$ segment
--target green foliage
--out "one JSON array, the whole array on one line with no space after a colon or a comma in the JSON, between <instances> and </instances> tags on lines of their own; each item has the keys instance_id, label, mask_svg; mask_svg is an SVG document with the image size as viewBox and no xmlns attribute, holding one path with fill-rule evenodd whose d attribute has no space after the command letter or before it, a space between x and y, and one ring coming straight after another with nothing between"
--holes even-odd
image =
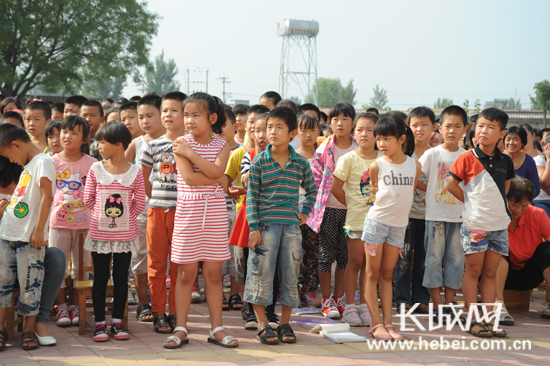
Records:
<instances>
[{"instance_id":1,"label":"green foliage","mask_svg":"<svg viewBox=\"0 0 550 366\"><path fill-rule=\"evenodd\" d=\"M516 100L515 99L511 97L512 98L509 98L505 104L504 103L503 109L508 110L517 110L521 109L521 106L520 99Z\"/></svg>"},{"instance_id":2,"label":"green foliage","mask_svg":"<svg viewBox=\"0 0 550 366\"><path fill-rule=\"evenodd\" d=\"M453 105L453 99L444 98L444 97L442 98L438 98L434 104L434 108L445 108L451 105Z\"/></svg>"},{"instance_id":3,"label":"green foliage","mask_svg":"<svg viewBox=\"0 0 550 366\"><path fill-rule=\"evenodd\" d=\"M354 106L356 102L355 98L357 91L353 85L353 79L349 81L345 88L342 84L340 78L317 78L318 102L317 104L319 108L329 108L339 102L346 102ZM313 103L313 93L309 92L306 98L306 103Z\"/></svg>"},{"instance_id":4,"label":"green foliage","mask_svg":"<svg viewBox=\"0 0 550 366\"><path fill-rule=\"evenodd\" d=\"M81 89L83 85L89 82L103 83L111 77L125 79L139 67L147 64L151 38L157 34L159 16L148 11L145 3L139 0L120 0L116 1L102 0L12 0L8 1L2 0L0 5L0 92L5 95L22 96L35 86L46 92L53 92L65 89L69 91Z\"/></svg>"},{"instance_id":5,"label":"green foliage","mask_svg":"<svg viewBox=\"0 0 550 366\"><path fill-rule=\"evenodd\" d=\"M387 92L384 88L380 88L378 84L373 89L374 96L369 99L370 105L375 108L376 108L381 111L386 109L387 102L388 104ZM388 106L388 110L390 110L389 108Z\"/></svg>"},{"instance_id":6,"label":"green foliage","mask_svg":"<svg viewBox=\"0 0 550 366\"><path fill-rule=\"evenodd\" d=\"M466 112L467 113L468 113L469 107L469 101L467 98L463 103L463 108Z\"/></svg>"},{"instance_id":7,"label":"green foliage","mask_svg":"<svg viewBox=\"0 0 550 366\"><path fill-rule=\"evenodd\" d=\"M126 84L126 77L110 77L106 79L101 81L92 81L87 83L83 88L83 94L87 96L101 99L110 98L115 100L122 96L122 92Z\"/></svg>"},{"instance_id":8,"label":"green foliage","mask_svg":"<svg viewBox=\"0 0 550 366\"><path fill-rule=\"evenodd\" d=\"M151 64L146 68L144 77L145 89L149 92L154 92L159 95L162 95L166 93L179 90L181 83L174 79L179 71L175 62L174 59L164 60L164 50L160 55L156 57L153 64Z\"/></svg>"},{"instance_id":9,"label":"green foliage","mask_svg":"<svg viewBox=\"0 0 550 366\"><path fill-rule=\"evenodd\" d=\"M479 98L475 100L474 105L475 110L476 114L479 114L481 111L481 105L480 100Z\"/></svg>"},{"instance_id":10,"label":"green foliage","mask_svg":"<svg viewBox=\"0 0 550 366\"><path fill-rule=\"evenodd\" d=\"M547 80L543 80L543 81L536 83L534 87L535 91L535 97L529 95L531 102L531 110L543 110L545 111L549 109L550 105L550 82Z\"/></svg>"}]
</instances>

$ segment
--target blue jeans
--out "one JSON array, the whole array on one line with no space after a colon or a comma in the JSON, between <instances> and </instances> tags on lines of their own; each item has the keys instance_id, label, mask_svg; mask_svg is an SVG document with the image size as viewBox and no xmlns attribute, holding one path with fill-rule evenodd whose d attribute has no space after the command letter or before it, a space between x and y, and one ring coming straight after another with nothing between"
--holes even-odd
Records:
<instances>
[{"instance_id":1,"label":"blue jeans","mask_svg":"<svg viewBox=\"0 0 550 366\"><path fill-rule=\"evenodd\" d=\"M258 249L249 251L245 291L243 300L252 304L267 306L273 304L273 289L274 277L277 269L281 288L279 301L284 305L295 308L299 306L298 289L299 266L303 255L301 230L298 225L260 223L262 240Z\"/></svg>"},{"instance_id":2,"label":"blue jeans","mask_svg":"<svg viewBox=\"0 0 550 366\"><path fill-rule=\"evenodd\" d=\"M548 200L534 200L532 204L536 207L543 209L546 213L546 214L550 219L550 201Z\"/></svg>"},{"instance_id":3,"label":"blue jeans","mask_svg":"<svg viewBox=\"0 0 550 366\"><path fill-rule=\"evenodd\" d=\"M62 250L55 247L50 247L45 250L44 265L45 267L40 306L40 309L35 322L43 323L47 323L49 318L50 312L52 308L59 290L65 278L66 259Z\"/></svg>"},{"instance_id":4,"label":"blue jeans","mask_svg":"<svg viewBox=\"0 0 550 366\"><path fill-rule=\"evenodd\" d=\"M428 304L430 300L430 294L428 289L422 286L425 269L425 261L426 255L424 243L425 221L421 219L413 219L409 219L410 243L405 243L403 250L403 258L399 257L397 264L394 295L394 302L398 304L402 303L409 304L419 303ZM411 277L411 265L414 253L414 264ZM412 283L412 297L411 294L411 281Z\"/></svg>"}]
</instances>

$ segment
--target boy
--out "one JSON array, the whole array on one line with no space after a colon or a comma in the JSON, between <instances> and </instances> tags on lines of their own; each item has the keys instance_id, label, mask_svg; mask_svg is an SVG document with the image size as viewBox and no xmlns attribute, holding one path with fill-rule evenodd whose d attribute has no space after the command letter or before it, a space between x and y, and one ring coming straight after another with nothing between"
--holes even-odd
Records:
<instances>
[{"instance_id":1,"label":"boy","mask_svg":"<svg viewBox=\"0 0 550 366\"><path fill-rule=\"evenodd\" d=\"M251 165L248 180L247 217L250 228L248 270L244 300L252 304L258 323L257 338L264 344L278 343L279 339L284 343L295 343L296 338L289 324L292 308L299 306L298 287L297 289L300 262L303 252L299 225L305 223L316 199L317 188L307 159L300 155L289 145L290 141L297 133L297 122L295 113L288 108L280 107L272 110L267 117L267 137L271 144L255 158ZM269 325L265 313L265 306L273 304L273 282L277 266L281 284L280 301L282 305L282 315L280 324L277 328L278 339ZM300 181L306 192L302 212L298 213L298 200Z\"/></svg>"},{"instance_id":2,"label":"boy","mask_svg":"<svg viewBox=\"0 0 550 366\"><path fill-rule=\"evenodd\" d=\"M25 112L25 126L30 136L32 143L42 152L46 153L50 150L48 146L45 131L47 125L51 120L51 108L48 103L40 101L35 101L28 105Z\"/></svg>"},{"instance_id":3,"label":"boy","mask_svg":"<svg viewBox=\"0 0 550 366\"><path fill-rule=\"evenodd\" d=\"M422 285L429 289L434 308L439 312L441 303L440 287L445 286L445 304L452 304L456 290L462 288L462 279L464 267L464 254L461 244L460 229L463 204L447 191L446 186L449 179L449 170L459 155L466 151L458 146L468 119L466 112L461 107L454 105L444 109L440 116L440 132L443 137L444 143L425 152L419 160L422 166L422 174L428 178L426 197L425 245L426 250L425 261L425 270ZM452 309L448 308L444 310L448 312Z\"/></svg>"},{"instance_id":4,"label":"boy","mask_svg":"<svg viewBox=\"0 0 550 366\"><path fill-rule=\"evenodd\" d=\"M167 262L170 258L170 249L175 218L175 213L177 202L177 176L174 156L172 150L172 143L185 133L182 105L187 96L180 92L171 92L164 95L162 99L161 116L162 124L166 130L166 134L159 138L151 141L143 153L139 162L142 168L147 196L150 198L148 211L147 230L148 276L151 304L154 317L154 328L156 333L170 334L176 324L175 290L176 286L171 286L169 293L169 317L165 315L166 301L166 282ZM170 262L170 279L174 284L177 280L177 264Z\"/></svg>"},{"instance_id":5,"label":"boy","mask_svg":"<svg viewBox=\"0 0 550 366\"><path fill-rule=\"evenodd\" d=\"M245 141L246 131L246 126L247 114L248 106L243 104L238 104L233 108L233 112L235 115L236 120L235 129L238 131L235 135L235 140L238 144L243 145Z\"/></svg>"},{"instance_id":6,"label":"boy","mask_svg":"<svg viewBox=\"0 0 550 366\"><path fill-rule=\"evenodd\" d=\"M298 117L302 114L309 114L315 116L319 121L319 116L320 112L319 108L315 105L310 103L305 103L298 108Z\"/></svg>"},{"instance_id":7,"label":"boy","mask_svg":"<svg viewBox=\"0 0 550 366\"><path fill-rule=\"evenodd\" d=\"M100 127L105 123L104 112L102 107L100 103L94 100L87 100L81 105L80 112L80 116L87 120L90 125L90 139L92 142L95 141L95 136Z\"/></svg>"},{"instance_id":8,"label":"boy","mask_svg":"<svg viewBox=\"0 0 550 366\"><path fill-rule=\"evenodd\" d=\"M417 308L418 312L425 313L429 311L428 305L430 298L429 290L421 285L424 277L424 264L426 255L424 245L425 221L425 204L421 201L425 194L427 177L421 174L415 191L413 204L409 216L409 222L408 233L409 243L405 243L402 256L397 260L394 299L398 310L401 303L408 305L420 303ZM430 147L428 143L432 133L436 127L435 115L432 110L426 107L416 107L409 113L409 125L414 135L415 143L415 151L412 157L418 160ZM414 264L411 277L411 267L414 254ZM411 281L412 283L412 297L411 294Z\"/></svg>"},{"instance_id":9,"label":"boy","mask_svg":"<svg viewBox=\"0 0 550 366\"><path fill-rule=\"evenodd\" d=\"M63 117L63 119L64 119L72 115L80 115L80 109L83 103L87 101L87 98L86 98L82 96L72 96L68 98L67 98L65 102Z\"/></svg>"},{"instance_id":10,"label":"boy","mask_svg":"<svg viewBox=\"0 0 550 366\"><path fill-rule=\"evenodd\" d=\"M512 158L496 149L497 142L505 136L508 116L505 112L495 108L487 108L480 113L476 125L475 134L478 145L472 150L462 153L455 162L450 171L451 176L447 185L448 191L465 204L462 215L463 223L461 228L462 244L465 255L465 270L462 288L467 308L477 303L477 288L479 276L481 275L481 303L494 303L496 292L495 275L501 256L509 254L508 235L508 225L511 220L511 214L508 209L506 197L510 184L510 180L515 177ZM469 333L477 337L498 336L507 336L504 330L495 331L491 323L475 319L470 325ZM459 182L463 182L463 188L459 187ZM491 311L493 307L488 307L487 311Z\"/></svg>"},{"instance_id":11,"label":"boy","mask_svg":"<svg viewBox=\"0 0 550 366\"><path fill-rule=\"evenodd\" d=\"M51 105L52 114L51 118L53 119L51 120L63 120L64 110L65 104L62 102L56 102Z\"/></svg>"},{"instance_id":12,"label":"boy","mask_svg":"<svg viewBox=\"0 0 550 366\"><path fill-rule=\"evenodd\" d=\"M137 112L138 107L137 102L127 102L120 107L120 119L123 124L127 127L131 134L133 140L140 136L143 136L145 133L141 128L139 124L138 115L138 110Z\"/></svg>"},{"instance_id":13,"label":"boy","mask_svg":"<svg viewBox=\"0 0 550 366\"><path fill-rule=\"evenodd\" d=\"M258 104L265 106L270 110L273 110L276 106L282 99L278 92L272 91L268 91L261 96Z\"/></svg>"},{"instance_id":14,"label":"boy","mask_svg":"<svg viewBox=\"0 0 550 366\"><path fill-rule=\"evenodd\" d=\"M11 124L1 124L0 129L0 154L12 162L23 166L23 172L10 201L3 201L0 205L0 213L3 217L0 224L0 281L2 285L0 289L0 350L4 349L8 336L4 324L7 308L11 306L14 285L17 277L20 284L18 311L20 315L27 316L22 335L22 347L26 350L36 349L40 345L34 332L36 316L39 310L44 270L45 242L48 238L47 225L54 191L55 169L51 159L32 143L26 130Z\"/></svg>"}]
</instances>

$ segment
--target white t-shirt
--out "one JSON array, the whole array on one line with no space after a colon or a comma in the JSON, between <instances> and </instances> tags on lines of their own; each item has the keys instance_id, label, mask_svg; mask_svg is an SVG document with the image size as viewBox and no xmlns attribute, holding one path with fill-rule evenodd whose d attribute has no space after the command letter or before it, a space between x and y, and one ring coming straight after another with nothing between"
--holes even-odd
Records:
<instances>
[{"instance_id":1,"label":"white t-shirt","mask_svg":"<svg viewBox=\"0 0 550 366\"><path fill-rule=\"evenodd\" d=\"M417 188L413 192L413 201L409 215L410 218L415 219L419 219L424 220L425 216L426 206L421 201L424 196L427 193ZM421 173L419 177L419 181L428 184L428 177ZM411 157L416 160L419 159L414 151ZM422 156L431 150L431 146L428 150L426 150Z\"/></svg>"},{"instance_id":2,"label":"white t-shirt","mask_svg":"<svg viewBox=\"0 0 550 366\"><path fill-rule=\"evenodd\" d=\"M357 144L352 140L351 146L347 149L341 149L334 145L334 151L333 149L334 159L334 163L336 167L339 158L348 153L353 151L357 148ZM338 209L346 209L346 206L336 199L336 198L331 192L327 198L326 207ZM343 189L346 190L346 186L344 183Z\"/></svg>"},{"instance_id":3,"label":"white t-shirt","mask_svg":"<svg viewBox=\"0 0 550 366\"><path fill-rule=\"evenodd\" d=\"M450 177L449 171L455 161L461 153L466 151L459 147L459 150L455 152L449 152L440 145L427 151L420 157L419 161L422 166L422 174L428 177L426 196L426 201L425 220L459 223L463 221L461 217L463 211L464 205L449 192L446 187Z\"/></svg>"},{"instance_id":4,"label":"white t-shirt","mask_svg":"<svg viewBox=\"0 0 550 366\"><path fill-rule=\"evenodd\" d=\"M544 157L544 154L535 157L534 160L536 164L536 166L540 166L541 167L546 168L546 161ZM537 201L542 200L548 201L546 200L550 200L550 197L541 187L539 195L533 200Z\"/></svg>"},{"instance_id":5,"label":"white t-shirt","mask_svg":"<svg viewBox=\"0 0 550 366\"><path fill-rule=\"evenodd\" d=\"M17 188L11 196L11 200L3 216L0 226L0 238L9 241L20 241L29 243L37 222L41 200L40 180L44 177L51 181L51 192L52 198L55 190L56 173L53 162L47 154L42 153L35 156L24 168L20 179ZM48 222L45 223L43 236L44 240L48 240Z\"/></svg>"}]
</instances>

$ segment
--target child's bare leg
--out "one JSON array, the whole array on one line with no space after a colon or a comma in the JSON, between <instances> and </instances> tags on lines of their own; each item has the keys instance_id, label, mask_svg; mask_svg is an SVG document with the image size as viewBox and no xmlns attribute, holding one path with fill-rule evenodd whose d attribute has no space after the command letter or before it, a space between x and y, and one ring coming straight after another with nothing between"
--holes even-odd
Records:
<instances>
[{"instance_id":1,"label":"child's bare leg","mask_svg":"<svg viewBox=\"0 0 550 366\"><path fill-rule=\"evenodd\" d=\"M335 271L334 296L339 298L343 296L344 294L344 286L345 280L344 282L345 276L345 270L337 268L336 267ZM355 289L353 293L354 295L355 293Z\"/></svg>"},{"instance_id":2,"label":"child's bare leg","mask_svg":"<svg viewBox=\"0 0 550 366\"><path fill-rule=\"evenodd\" d=\"M362 256L363 260L359 276L360 294L360 304L366 304L366 279L367 281L366 272L366 259L364 255Z\"/></svg>"},{"instance_id":3,"label":"child's bare leg","mask_svg":"<svg viewBox=\"0 0 550 366\"><path fill-rule=\"evenodd\" d=\"M496 288L496 275L498 266L502 257L502 255L491 250L487 250L485 256L483 264L482 272L481 291L481 298L483 303L493 304L495 300ZM493 311L493 305L487 306L487 311Z\"/></svg>"},{"instance_id":4,"label":"child's bare leg","mask_svg":"<svg viewBox=\"0 0 550 366\"><path fill-rule=\"evenodd\" d=\"M434 310L439 310L439 305L443 304L442 303L441 294L440 295L441 289L441 288L437 287L439 288L430 288L429 290L433 305Z\"/></svg>"},{"instance_id":5,"label":"child's bare leg","mask_svg":"<svg viewBox=\"0 0 550 366\"><path fill-rule=\"evenodd\" d=\"M471 305L477 303L477 296L478 280L482 270L485 254L485 252L481 252L479 253L474 253L465 255L465 270L462 287L465 301L466 308L469 309Z\"/></svg>"},{"instance_id":6,"label":"child's bare leg","mask_svg":"<svg viewBox=\"0 0 550 366\"><path fill-rule=\"evenodd\" d=\"M268 326L269 327L265 313L265 306L262 305L252 304L252 306L258 322L258 329L260 329L266 326ZM269 342L273 342L278 340L278 337L268 337L267 340ZM261 337L265 332L265 331L260 334Z\"/></svg>"},{"instance_id":7,"label":"child's bare leg","mask_svg":"<svg viewBox=\"0 0 550 366\"><path fill-rule=\"evenodd\" d=\"M379 288L383 317L383 323L387 325L392 323L391 315L392 313L392 299L393 295L392 284L392 275L399 256L399 248L389 244L383 243L384 248L381 262L380 277L380 283Z\"/></svg>"},{"instance_id":8,"label":"child's bare leg","mask_svg":"<svg viewBox=\"0 0 550 366\"><path fill-rule=\"evenodd\" d=\"M445 303L447 304L451 304L453 303L456 292L456 290L449 287L445 286Z\"/></svg>"},{"instance_id":9,"label":"child's bare leg","mask_svg":"<svg viewBox=\"0 0 550 366\"><path fill-rule=\"evenodd\" d=\"M177 269L178 273L176 283L175 282L176 290L175 292L176 306L177 326L182 326L187 328L187 323L191 300L192 287L195 281L196 275L198 271L198 263L193 263L191 264L179 264ZM186 339L187 335L182 330L174 333L182 341ZM177 344L173 341L165 342L166 345L174 346Z\"/></svg>"},{"instance_id":10,"label":"child's bare leg","mask_svg":"<svg viewBox=\"0 0 550 366\"><path fill-rule=\"evenodd\" d=\"M364 245L361 239L350 239L348 236L348 261L345 272L344 284L344 288L346 299L346 304L354 304L357 281L357 277L365 259ZM334 294L337 294L336 289Z\"/></svg>"},{"instance_id":11,"label":"child's bare leg","mask_svg":"<svg viewBox=\"0 0 550 366\"><path fill-rule=\"evenodd\" d=\"M331 291L331 272L326 272L319 270L319 280L321 288L322 296L326 298L330 297L332 292Z\"/></svg>"},{"instance_id":12,"label":"child's bare leg","mask_svg":"<svg viewBox=\"0 0 550 366\"><path fill-rule=\"evenodd\" d=\"M35 332L35 327L36 315L32 316L25 316L25 323L23 329L23 333L28 332ZM25 342L21 345L24 347L32 347L36 345L36 342L32 341L27 341L29 342Z\"/></svg>"},{"instance_id":13,"label":"child's bare leg","mask_svg":"<svg viewBox=\"0 0 550 366\"><path fill-rule=\"evenodd\" d=\"M61 288L58 293L56 297L56 303L59 305L66 303L65 290L64 288Z\"/></svg>"},{"instance_id":14,"label":"child's bare leg","mask_svg":"<svg viewBox=\"0 0 550 366\"><path fill-rule=\"evenodd\" d=\"M382 244L377 246L376 256L372 256L365 251L367 266L366 279L366 299L370 312L372 321L371 326L382 323L378 303L377 285L380 273L381 264L382 260L382 256L384 249ZM383 327L379 327L373 333L386 333L386 331ZM371 243L366 245L372 245ZM390 300L390 306L391 304L391 298Z\"/></svg>"},{"instance_id":15,"label":"child's bare leg","mask_svg":"<svg viewBox=\"0 0 550 366\"><path fill-rule=\"evenodd\" d=\"M3 331L5 328L5 321L7 310L7 308L0 308L0 331Z\"/></svg>"}]
</instances>

